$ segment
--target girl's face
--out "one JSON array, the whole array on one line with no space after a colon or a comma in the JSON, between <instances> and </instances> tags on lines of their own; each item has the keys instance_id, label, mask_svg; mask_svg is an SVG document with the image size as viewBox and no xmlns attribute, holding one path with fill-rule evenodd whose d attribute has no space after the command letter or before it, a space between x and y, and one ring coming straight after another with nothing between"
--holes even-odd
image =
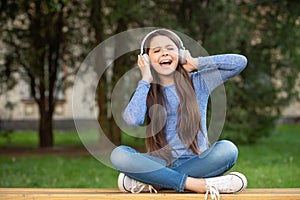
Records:
<instances>
[{"instance_id":1,"label":"girl's face","mask_svg":"<svg viewBox=\"0 0 300 200\"><path fill-rule=\"evenodd\" d=\"M176 69L177 68L179 59L178 54L179 50L175 43L170 39L166 36L159 35L161 36L156 36L151 39L150 44L150 48L148 54L149 55L151 64L156 72L158 73L159 77L172 75Z\"/></svg>"}]
</instances>

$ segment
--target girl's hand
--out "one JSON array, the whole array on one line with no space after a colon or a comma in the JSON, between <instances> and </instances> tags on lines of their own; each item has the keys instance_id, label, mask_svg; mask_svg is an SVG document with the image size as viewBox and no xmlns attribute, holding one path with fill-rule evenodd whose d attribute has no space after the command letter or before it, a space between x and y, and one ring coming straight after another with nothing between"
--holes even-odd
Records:
<instances>
[{"instance_id":1,"label":"girl's hand","mask_svg":"<svg viewBox=\"0 0 300 200\"><path fill-rule=\"evenodd\" d=\"M188 50L185 50L186 63L184 65L183 63L183 67L187 72L191 72L197 70L198 70L198 58L193 58Z\"/></svg>"},{"instance_id":2,"label":"girl's hand","mask_svg":"<svg viewBox=\"0 0 300 200\"><path fill-rule=\"evenodd\" d=\"M138 55L138 66L141 72L142 77L142 81L143 80L147 82L150 83L154 80L153 79L151 72L150 67L148 63L142 55Z\"/></svg>"}]
</instances>

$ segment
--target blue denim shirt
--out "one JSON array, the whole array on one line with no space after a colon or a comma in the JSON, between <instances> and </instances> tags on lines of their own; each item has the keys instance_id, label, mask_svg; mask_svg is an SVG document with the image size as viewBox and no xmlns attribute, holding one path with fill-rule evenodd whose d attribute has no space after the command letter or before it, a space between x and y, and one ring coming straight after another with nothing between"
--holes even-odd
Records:
<instances>
[{"instance_id":1,"label":"blue denim shirt","mask_svg":"<svg viewBox=\"0 0 300 200\"><path fill-rule=\"evenodd\" d=\"M195 89L196 96L198 100L201 118L201 123L205 137L199 132L198 137L200 152L206 150L209 146L207 139L207 129L206 124L207 106L210 93L217 87L229 79L240 73L247 65L247 60L244 56L236 54L224 54L222 55L216 55L204 57L199 57L199 62L198 71L190 73L190 76ZM164 87L164 91L167 99L167 117L165 133L168 144L175 150L172 154L174 158L187 158L194 155L192 151L185 148L178 136L177 127L177 110L179 102L179 98L177 95L175 84ZM145 115L147 110L146 103L147 96L150 88L150 83L140 80L133 96L126 108L123 117L126 123L133 126L139 126L143 124L145 119Z\"/></svg>"}]
</instances>

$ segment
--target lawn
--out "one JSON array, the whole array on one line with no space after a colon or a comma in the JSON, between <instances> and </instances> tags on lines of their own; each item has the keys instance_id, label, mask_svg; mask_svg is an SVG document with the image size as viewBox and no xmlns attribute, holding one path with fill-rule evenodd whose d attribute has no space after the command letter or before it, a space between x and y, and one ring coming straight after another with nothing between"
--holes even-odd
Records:
<instances>
[{"instance_id":1,"label":"lawn","mask_svg":"<svg viewBox=\"0 0 300 200\"><path fill-rule=\"evenodd\" d=\"M280 188L285 187L300 187L300 125L283 125L276 128L276 131L269 137L260 139L255 145L247 145L239 146L239 158L237 163L232 170L235 171L241 171L246 174L249 182L249 187L276 187Z\"/></svg>"},{"instance_id":2,"label":"lawn","mask_svg":"<svg viewBox=\"0 0 300 200\"><path fill-rule=\"evenodd\" d=\"M12 156L4 155L0 156L0 187L53 187L76 188L115 188L117 180L118 173L114 170L102 164L96 159L89 155L72 156L56 155L35 155ZM250 188L259 187L276 187L280 188L287 187L300 187L300 153L299 149L300 141L300 125L282 125L277 127L275 132L269 138L263 138L253 145L238 145L239 151L239 158L237 163L231 171L238 171L243 172L247 176ZM0 137L0 146L36 146L38 141L35 133L18 133L12 134L9 138ZM55 136L56 145L77 146L82 146L76 133L56 133ZM134 143L138 142L130 138L126 137L124 143Z\"/></svg>"}]
</instances>

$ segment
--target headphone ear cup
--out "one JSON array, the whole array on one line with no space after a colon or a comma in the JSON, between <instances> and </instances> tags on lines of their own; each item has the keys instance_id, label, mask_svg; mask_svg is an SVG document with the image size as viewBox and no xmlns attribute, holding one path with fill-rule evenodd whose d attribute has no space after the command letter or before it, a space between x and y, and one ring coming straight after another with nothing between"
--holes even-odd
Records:
<instances>
[{"instance_id":1,"label":"headphone ear cup","mask_svg":"<svg viewBox=\"0 0 300 200\"><path fill-rule=\"evenodd\" d=\"M143 56L145 60L148 64L150 67L150 59L148 55L146 54L141 55Z\"/></svg>"},{"instance_id":2,"label":"headphone ear cup","mask_svg":"<svg viewBox=\"0 0 300 200\"><path fill-rule=\"evenodd\" d=\"M184 64L188 61L186 61L185 50L183 49L179 49L179 60L180 64Z\"/></svg>"}]
</instances>

